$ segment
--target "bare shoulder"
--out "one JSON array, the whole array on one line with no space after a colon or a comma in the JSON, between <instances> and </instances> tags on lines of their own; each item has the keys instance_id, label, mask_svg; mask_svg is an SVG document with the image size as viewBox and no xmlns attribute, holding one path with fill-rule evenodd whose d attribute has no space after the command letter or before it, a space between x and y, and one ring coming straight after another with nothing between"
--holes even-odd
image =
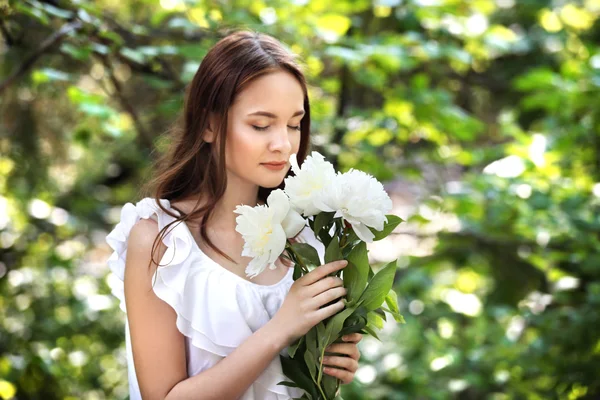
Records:
<instances>
[{"instance_id":1,"label":"bare shoulder","mask_svg":"<svg viewBox=\"0 0 600 400\"><path fill-rule=\"evenodd\" d=\"M135 223L130 232L128 240L128 253L133 253L137 259L141 258L145 258L149 261L153 245L159 233L158 224L154 219L145 219L143 218ZM160 259L166 251L166 247L161 241L155 257L156 258Z\"/></svg>"},{"instance_id":2,"label":"bare shoulder","mask_svg":"<svg viewBox=\"0 0 600 400\"><path fill-rule=\"evenodd\" d=\"M126 306L131 338L133 359L139 386L143 398L165 398L171 389L179 382L187 378L185 346L184 337L177 327L177 315L175 310L167 303L157 296L153 288L156 268L156 264L150 264L152 247L159 233L158 223L151 219L141 219L134 224L128 238L124 284ZM166 250L166 246L161 241L154 259L157 263Z\"/></svg>"}]
</instances>

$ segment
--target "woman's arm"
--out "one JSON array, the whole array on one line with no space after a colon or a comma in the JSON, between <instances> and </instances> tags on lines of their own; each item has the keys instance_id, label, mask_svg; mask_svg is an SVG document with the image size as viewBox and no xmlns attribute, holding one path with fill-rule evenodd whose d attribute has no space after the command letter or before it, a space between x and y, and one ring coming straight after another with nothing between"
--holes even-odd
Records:
<instances>
[{"instance_id":1,"label":"woman's arm","mask_svg":"<svg viewBox=\"0 0 600 400\"><path fill-rule=\"evenodd\" d=\"M281 331L271 320L246 340L228 356L211 368L192 377L187 376L185 348L185 338L176 327L176 313L170 306L157 297L152 289L152 280L156 265L149 269L151 247L158 233L158 225L154 220L142 219L135 224L130 233L126 260L125 277L125 295L128 321L130 330L133 358L139 386L143 399L237 399L246 391L287 344L288 338L282 336ZM159 260L167 249L161 242L157 255Z\"/></svg>"}]
</instances>

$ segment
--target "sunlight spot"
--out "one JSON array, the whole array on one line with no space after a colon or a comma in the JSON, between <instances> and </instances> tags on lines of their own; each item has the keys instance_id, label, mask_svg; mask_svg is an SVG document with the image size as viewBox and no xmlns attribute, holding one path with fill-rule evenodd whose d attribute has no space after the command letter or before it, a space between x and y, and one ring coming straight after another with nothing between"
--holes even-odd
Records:
<instances>
[{"instance_id":1,"label":"sunlight spot","mask_svg":"<svg viewBox=\"0 0 600 400\"><path fill-rule=\"evenodd\" d=\"M261 21L266 25L271 25L277 22L278 18L275 9L271 7L266 7L261 10L259 14Z\"/></svg>"},{"instance_id":2,"label":"sunlight spot","mask_svg":"<svg viewBox=\"0 0 600 400\"><path fill-rule=\"evenodd\" d=\"M537 244L543 247L546 247L549 242L551 237L550 236L549 232L542 230L541 230L537 233L536 238L536 240Z\"/></svg>"},{"instance_id":3,"label":"sunlight spot","mask_svg":"<svg viewBox=\"0 0 600 400\"><path fill-rule=\"evenodd\" d=\"M523 199L526 199L530 197L532 192L532 187L528 184L521 184L517 186L516 192L517 196Z\"/></svg>"},{"instance_id":4,"label":"sunlight spot","mask_svg":"<svg viewBox=\"0 0 600 400\"><path fill-rule=\"evenodd\" d=\"M80 367L86 364L88 359L88 356L82 351L75 351L70 353L68 357L71 364L76 367Z\"/></svg>"},{"instance_id":5,"label":"sunlight spot","mask_svg":"<svg viewBox=\"0 0 600 400\"><path fill-rule=\"evenodd\" d=\"M556 291L571 290L576 288L579 287L580 282L579 278L578 278L571 276L565 276L561 278L554 284L554 288Z\"/></svg>"},{"instance_id":6,"label":"sunlight spot","mask_svg":"<svg viewBox=\"0 0 600 400\"><path fill-rule=\"evenodd\" d=\"M377 371L376 371L375 367L374 367L370 365L366 365L361 367L357 370L355 375L356 377L361 383L368 384L372 383L375 379L377 375Z\"/></svg>"},{"instance_id":7,"label":"sunlight spot","mask_svg":"<svg viewBox=\"0 0 600 400\"><path fill-rule=\"evenodd\" d=\"M361 342L361 347L362 351L367 357L372 358L377 357L381 351L382 343L374 338L367 336Z\"/></svg>"},{"instance_id":8,"label":"sunlight spot","mask_svg":"<svg viewBox=\"0 0 600 400\"><path fill-rule=\"evenodd\" d=\"M504 158L495 161L486 166L483 170L484 173L489 174L493 174L503 178L512 178L517 177L522 174L525 170L525 165L522 159L518 156L514 155L511 155Z\"/></svg>"},{"instance_id":9,"label":"sunlight spot","mask_svg":"<svg viewBox=\"0 0 600 400\"><path fill-rule=\"evenodd\" d=\"M497 383L502 384L506 382L509 378L510 377L510 373L506 370L500 370L494 373L494 379Z\"/></svg>"},{"instance_id":10,"label":"sunlight spot","mask_svg":"<svg viewBox=\"0 0 600 400\"><path fill-rule=\"evenodd\" d=\"M453 379L449 381L448 385L448 389L453 392L458 392L462 391L468 387L468 383L466 380L462 379Z\"/></svg>"},{"instance_id":11,"label":"sunlight spot","mask_svg":"<svg viewBox=\"0 0 600 400\"><path fill-rule=\"evenodd\" d=\"M38 199L34 199L29 202L28 210L30 214L34 217L40 219L44 219L49 217L51 213L52 209L50 205L46 202L42 200Z\"/></svg>"},{"instance_id":12,"label":"sunlight spot","mask_svg":"<svg viewBox=\"0 0 600 400\"><path fill-rule=\"evenodd\" d=\"M505 9L514 7L515 3L515 0L496 0L496 5L500 8L505 8Z\"/></svg>"},{"instance_id":13,"label":"sunlight spot","mask_svg":"<svg viewBox=\"0 0 600 400\"><path fill-rule=\"evenodd\" d=\"M445 318L441 318L438 322L438 331L441 337L445 339L451 338L454 332L454 326L451 321Z\"/></svg>"},{"instance_id":14,"label":"sunlight spot","mask_svg":"<svg viewBox=\"0 0 600 400\"><path fill-rule=\"evenodd\" d=\"M529 148L529 156L536 166L541 166L545 165L544 154L546 147L547 141L545 136L541 134L533 134L533 140Z\"/></svg>"},{"instance_id":15,"label":"sunlight spot","mask_svg":"<svg viewBox=\"0 0 600 400\"><path fill-rule=\"evenodd\" d=\"M382 362L385 369L388 370L395 368L401 365L402 361L402 357L399 354L395 353L392 353L388 354L384 357Z\"/></svg>"},{"instance_id":16,"label":"sunlight spot","mask_svg":"<svg viewBox=\"0 0 600 400\"><path fill-rule=\"evenodd\" d=\"M105 295L93 295L87 298L87 304L89 309L93 311L101 311L109 308L113 306L113 301L112 297Z\"/></svg>"},{"instance_id":17,"label":"sunlight spot","mask_svg":"<svg viewBox=\"0 0 600 400\"><path fill-rule=\"evenodd\" d=\"M57 226L61 226L65 224L68 220L69 215L67 211L59 207L57 207L52 210L50 217L50 222L53 224Z\"/></svg>"},{"instance_id":18,"label":"sunlight spot","mask_svg":"<svg viewBox=\"0 0 600 400\"><path fill-rule=\"evenodd\" d=\"M465 27L466 29L466 34L470 36L477 36L483 34L488 28L488 21L487 17L482 14L474 14L467 19Z\"/></svg>"},{"instance_id":19,"label":"sunlight spot","mask_svg":"<svg viewBox=\"0 0 600 400\"><path fill-rule=\"evenodd\" d=\"M455 312L461 313L470 316L476 316L480 314L482 309L482 304L478 297L474 294L466 294L454 289L445 289L441 294L442 300L448 304Z\"/></svg>"},{"instance_id":20,"label":"sunlight spot","mask_svg":"<svg viewBox=\"0 0 600 400\"><path fill-rule=\"evenodd\" d=\"M5 399L13 399L16 394L16 388L11 382L4 380L0 380L0 398Z\"/></svg>"},{"instance_id":21,"label":"sunlight spot","mask_svg":"<svg viewBox=\"0 0 600 400\"><path fill-rule=\"evenodd\" d=\"M424 310L424 304L422 301L418 300L414 300L409 303L409 312L414 315L418 315L422 313Z\"/></svg>"},{"instance_id":22,"label":"sunlight spot","mask_svg":"<svg viewBox=\"0 0 600 400\"><path fill-rule=\"evenodd\" d=\"M439 357L432 360L430 364L430 367L432 371L438 371L446 367L451 364L453 360L452 356L448 355L440 357Z\"/></svg>"},{"instance_id":23,"label":"sunlight spot","mask_svg":"<svg viewBox=\"0 0 600 400\"><path fill-rule=\"evenodd\" d=\"M512 341L516 341L520 336L525 327L525 319L518 315L512 317L509 323L506 333L507 338Z\"/></svg>"}]
</instances>

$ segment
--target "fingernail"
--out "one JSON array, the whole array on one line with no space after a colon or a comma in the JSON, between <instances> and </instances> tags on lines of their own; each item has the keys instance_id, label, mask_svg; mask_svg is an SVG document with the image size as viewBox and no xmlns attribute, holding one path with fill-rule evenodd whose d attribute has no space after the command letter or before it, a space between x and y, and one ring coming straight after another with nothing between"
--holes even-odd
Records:
<instances>
[{"instance_id":1,"label":"fingernail","mask_svg":"<svg viewBox=\"0 0 600 400\"><path fill-rule=\"evenodd\" d=\"M348 339L348 336L344 335L343 337L342 335L342 340L345 341L349 340Z\"/></svg>"}]
</instances>

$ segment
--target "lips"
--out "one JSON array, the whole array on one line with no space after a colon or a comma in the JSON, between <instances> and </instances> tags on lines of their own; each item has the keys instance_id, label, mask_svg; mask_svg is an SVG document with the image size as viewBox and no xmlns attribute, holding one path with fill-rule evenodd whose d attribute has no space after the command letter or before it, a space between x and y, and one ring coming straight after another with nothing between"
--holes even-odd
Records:
<instances>
[{"instance_id":1,"label":"lips","mask_svg":"<svg viewBox=\"0 0 600 400\"><path fill-rule=\"evenodd\" d=\"M285 169L287 165L287 162L275 162L271 163L264 163L260 164L263 166L267 169L274 171L280 171Z\"/></svg>"}]
</instances>

